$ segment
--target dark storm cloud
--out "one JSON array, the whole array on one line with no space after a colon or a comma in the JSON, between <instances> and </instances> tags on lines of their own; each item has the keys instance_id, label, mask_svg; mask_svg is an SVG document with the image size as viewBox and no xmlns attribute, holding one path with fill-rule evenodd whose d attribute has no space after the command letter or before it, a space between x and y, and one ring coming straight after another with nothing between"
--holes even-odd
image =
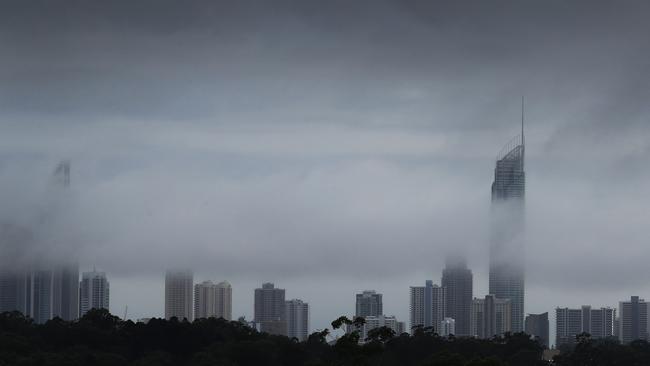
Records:
<instances>
[{"instance_id":1,"label":"dark storm cloud","mask_svg":"<svg viewBox=\"0 0 650 366\"><path fill-rule=\"evenodd\" d=\"M0 220L29 231L34 251L75 253L86 267L96 264L116 277L116 305L128 301L143 317L158 307L156 282L166 266L190 265L200 274L230 280L242 292L234 307L246 308L248 287L264 280L279 280L298 297L306 292L330 306L314 322L324 324L347 309L347 301L310 293L311 281L329 282L330 289L349 292L377 286L404 320L407 287L438 276L448 248L469 251L478 295L486 290L489 190L495 153L518 131L521 94L526 96L527 136L527 226L529 310L544 311L576 301L575 294L612 306L622 291L646 292L647 207L650 202L650 103L649 3L644 1L157 1L145 1L2 1L0 20ZM73 184L67 198L51 191L48 179L54 166L64 157L73 160ZM568 303L549 303L548 292L565 295ZM147 299L133 300L149 284Z\"/></svg>"}]
</instances>

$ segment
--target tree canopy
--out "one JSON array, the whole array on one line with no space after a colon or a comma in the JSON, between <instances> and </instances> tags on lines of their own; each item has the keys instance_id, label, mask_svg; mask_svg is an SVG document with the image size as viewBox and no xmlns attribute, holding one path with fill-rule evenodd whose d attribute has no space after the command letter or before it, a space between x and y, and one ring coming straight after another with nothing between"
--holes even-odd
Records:
<instances>
[{"instance_id":1,"label":"tree canopy","mask_svg":"<svg viewBox=\"0 0 650 366\"><path fill-rule=\"evenodd\" d=\"M42 324L36 324L18 312L0 313L0 366L29 365L97 365L102 366L121 365L179 365L196 366L219 365L235 366L260 365L312 365L397 365L430 366L442 365L463 366L532 366L546 364L541 360L542 346L524 334L514 334L487 340L458 337L440 337L429 329L417 329L412 336L407 334L396 335L389 329L381 328L371 332L366 342L360 343L358 332L350 332L328 343L329 329L312 333L304 343L287 337L261 333L243 323L221 319L200 319L190 322L177 320L151 319L147 324L124 321L104 310L92 310L76 322L67 322L57 318ZM333 322L334 327L352 322L344 317Z\"/></svg>"}]
</instances>

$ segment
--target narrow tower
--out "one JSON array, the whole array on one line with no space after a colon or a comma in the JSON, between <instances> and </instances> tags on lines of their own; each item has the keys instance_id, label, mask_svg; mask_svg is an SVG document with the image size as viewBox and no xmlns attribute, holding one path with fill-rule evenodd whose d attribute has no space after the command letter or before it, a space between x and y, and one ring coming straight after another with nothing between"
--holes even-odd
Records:
<instances>
[{"instance_id":1,"label":"narrow tower","mask_svg":"<svg viewBox=\"0 0 650 366\"><path fill-rule=\"evenodd\" d=\"M524 130L524 100L522 96L522 107L521 134L512 139L501 151L497 156L491 192L492 196L492 221L490 249L489 292L498 298L511 300L512 308L512 332L523 332L524 308L524 227L525 177L524 164L525 147Z\"/></svg>"}]
</instances>

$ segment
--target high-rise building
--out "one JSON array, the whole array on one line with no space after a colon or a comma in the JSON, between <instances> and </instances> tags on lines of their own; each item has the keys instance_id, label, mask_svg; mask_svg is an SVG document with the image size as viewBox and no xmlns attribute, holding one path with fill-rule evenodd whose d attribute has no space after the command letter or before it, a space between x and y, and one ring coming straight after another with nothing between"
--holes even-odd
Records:
<instances>
[{"instance_id":1,"label":"high-rise building","mask_svg":"<svg viewBox=\"0 0 650 366\"><path fill-rule=\"evenodd\" d=\"M33 277L32 300L32 315L35 323L42 324L52 319L53 299L52 293L53 291L53 274L51 270L39 270L34 272Z\"/></svg>"},{"instance_id":2,"label":"high-rise building","mask_svg":"<svg viewBox=\"0 0 650 366\"><path fill-rule=\"evenodd\" d=\"M556 308L556 346L559 346L563 344L575 344L576 336L582 332L582 309Z\"/></svg>"},{"instance_id":3,"label":"high-rise building","mask_svg":"<svg viewBox=\"0 0 650 366\"><path fill-rule=\"evenodd\" d=\"M179 320L185 319L188 321L193 321L193 275L192 271L173 270L166 271L165 282L165 318L168 320L175 317Z\"/></svg>"},{"instance_id":4,"label":"high-rise building","mask_svg":"<svg viewBox=\"0 0 650 366\"><path fill-rule=\"evenodd\" d=\"M630 301L623 301L619 302L619 339L622 343L627 344L635 340L648 340L648 303L636 296L632 296Z\"/></svg>"},{"instance_id":5,"label":"high-rise building","mask_svg":"<svg viewBox=\"0 0 650 366\"><path fill-rule=\"evenodd\" d=\"M452 335L455 335L456 331L455 330L455 320L452 318L445 317L444 319L440 321L439 332L438 330L439 335L444 337Z\"/></svg>"},{"instance_id":6,"label":"high-rise building","mask_svg":"<svg viewBox=\"0 0 650 366\"><path fill-rule=\"evenodd\" d=\"M32 274L30 269L31 265L31 254L28 248L32 248L33 236L31 231L16 225L5 223L0 223L0 267L0 312L11 311L19 311L25 315L31 316L32 307L31 302Z\"/></svg>"},{"instance_id":7,"label":"high-rise building","mask_svg":"<svg viewBox=\"0 0 650 366\"><path fill-rule=\"evenodd\" d=\"M363 343L368 337L369 332L374 329L382 327L386 327L394 331L397 336L405 332L405 326L404 322L398 321L395 316L379 315L381 316L364 316L365 322L360 328L356 328L353 324L347 327L347 331L350 332L355 330L359 330L360 340Z\"/></svg>"},{"instance_id":8,"label":"high-rise building","mask_svg":"<svg viewBox=\"0 0 650 366\"><path fill-rule=\"evenodd\" d=\"M523 129L523 97L522 99L522 132L507 144L498 155L494 172L494 181L491 188L492 196L492 228L490 244L489 293L501 299L510 299L512 306L512 332L523 332L524 310L524 216L525 182L524 160L525 156L525 143Z\"/></svg>"},{"instance_id":9,"label":"high-rise building","mask_svg":"<svg viewBox=\"0 0 650 366\"><path fill-rule=\"evenodd\" d=\"M360 294L356 294L356 309L355 316L359 317L378 316L383 315L383 311L382 294L377 293L372 290L364 291Z\"/></svg>"},{"instance_id":10,"label":"high-rise building","mask_svg":"<svg viewBox=\"0 0 650 366\"><path fill-rule=\"evenodd\" d=\"M470 336L470 322L473 292L473 278L471 270L468 269L464 259L455 257L449 257L446 262L446 267L443 271L441 284L446 290L446 312L445 316L455 319L456 336Z\"/></svg>"},{"instance_id":11,"label":"high-rise building","mask_svg":"<svg viewBox=\"0 0 650 366\"><path fill-rule=\"evenodd\" d=\"M471 325L470 332L472 336L485 339L512 331L511 326L511 301L508 299L501 299L497 298L493 295L486 295L484 299L475 298L472 303L471 310Z\"/></svg>"},{"instance_id":12,"label":"high-rise building","mask_svg":"<svg viewBox=\"0 0 650 366\"><path fill-rule=\"evenodd\" d=\"M556 308L556 345L569 344L575 343L577 334L586 333L590 334L592 338L605 338L614 336L614 328L615 310L610 308L593 309L588 305L583 305L580 309L560 308Z\"/></svg>"},{"instance_id":13,"label":"high-rise building","mask_svg":"<svg viewBox=\"0 0 650 366\"><path fill-rule=\"evenodd\" d=\"M287 336L290 338L295 338L301 341L307 340L309 333L309 305L301 300L297 299L293 299L285 302L285 317L287 324Z\"/></svg>"},{"instance_id":14,"label":"high-rise building","mask_svg":"<svg viewBox=\"0 0 650 366\"><path fill-rule=\"evenodd\" d=\"M227 282L223 282L216 284L210 281L205 281L194 286L194 315L195 319L215 317L230 320L232 319L232 290L231 285Z\"/></svg>"},{"instance_id":15,"label":"high-rise building","mask_svg":"<svg viewBox=\"0 0 650 366\"><path fill-rule=\"evenodd\" d=\"M79 297L79 313L82 318L90 309L109 309L110 290L108 281L104 272L98 272L94 270L91 272L86 272L82 273L82 279L80 284Z\"/></svg>"},{"instance_id":16,"label":"high-rise building","mask_svg":"<svg viewBox=\"0 0 650 366\"><path fill-rule=\"evenodd\" d=\"M254 320L259 325L260 331L272 334L287 335L287 325L285 317L285 289L275 288L273 283L264 283L261 288L255 289Z\"/></svg>"},{"instance_id":17,"label":"high-rise building","mask_svg":"<svg viewBox=\"0 0 650 366\"><path fill-rule=\"evenodd\" d=\"M439 327L446 313L446 288L434 285L432 281L427 280L424 287L419 286L410 288L410 328L412 332L414 328L421 327L432 327L437 332L441 331Z\"/></svg>"},{"instance_id":18,"label":"high-rise building","mask_svg":"<svg viewBox=\"0 0 650 366\"><path fill-rule=\"evenodd\" d=\"M32 274L28 271L1 270L0 275L0 312L18 311L27 316L31 316L32 310L31 299L32 301Z\"/></svg>"},{"instance_id":19,"label":"high-rise building","mask_svg":"<svg viewBox=\"0 0 650 366\"><path fill-rule=\"evenodd\" d=\"M526 316L525 321L525 332L530 335L536 338L542 346L549 349L549 327L548 312L538 314L530 314Z\"/></svg>"},{"instance_id":20,"label":"high-rise building","mask_svg":"<svg viewBox=\"0 0 650 366\"><path fill-rule=\"evenodd\" d=\"M216 287L212 281L206 281L194 285L194 318L197 319L216 317L215 303L216 301Z\"/></svg>"},{"instance_id":21,"label":"high-rise building","mask_svg":"<svg viewBox=\"0 0 650 366\"><path fill-rule=\"evenodd\" d=\"M64 320L69 321L75 320L79 318L79 287L80 283L79 278L79 265L76 263L64 264L59 266L53 271L52 312L53 317L59 317Z\"/></svg>"},{"instance_id":22,"label":"high-rise building","mask_svg":"<svg viewBox=\"0 0 650 366\"><path fill-rule=\"evenodd\" d=\"M614 320L616 316L616 310L611 308L602 308L598 309L590 309L590 333L592 338L605 338L614 337Z\"/></svg>"},{"instance_id":23,"label":"high-rise building","mask_svg":"<svg viewBox=\"0 0 650 366\"><path fill-rule=\"evenodd\" d=\"M226 320L232 320L232 287L229 282L225 281L216 284L216 298L215 305L216 309L215 316L220 317Z\"/></svg>"}]
</instances>

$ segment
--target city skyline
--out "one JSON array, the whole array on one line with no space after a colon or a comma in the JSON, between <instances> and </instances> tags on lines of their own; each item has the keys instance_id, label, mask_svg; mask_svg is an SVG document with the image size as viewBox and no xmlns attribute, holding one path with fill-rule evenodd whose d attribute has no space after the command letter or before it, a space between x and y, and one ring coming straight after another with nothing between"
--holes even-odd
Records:
<instances>
[{"instance_id":1,"label":"city skyline","mask_svg":"<svg viewBox=\"0 0 650 366\"><path fill-rule=\"evenodd\" d=\"M370 288L383 295L383 313L409 322L409 287L439 281L448 253L464 252L473 277L473 297L489 296L489 261L493 213L490 187L495 177L495 151L520 131L522 94L526 98L525 191L525 301L520 316L549 312L551 339L555 336L555 307L577 309L586 303L618 308L618 302L633 295L649 299L647 208L650 204L650 100L647 41L649 4L642 2L560 1L430 2L418 0L226 2L197 0L180 3L146 0L138 7L125 0L96 3L63 0L50 4L9 0L0 15L0 203L0 265L22 268L33 261L76 262L84 272L96 265L110 277L110 310L134 318L164 316L164 272L172 267L194 270L194 282L227 279L233 287L233 317L253 318L252 292L266 280L281 285L290 295L310 303L311 329L325 329L336 316L354 314L354 295ZM50 290L47 273L37 283Z\"/></svg>"}]
</instances>

